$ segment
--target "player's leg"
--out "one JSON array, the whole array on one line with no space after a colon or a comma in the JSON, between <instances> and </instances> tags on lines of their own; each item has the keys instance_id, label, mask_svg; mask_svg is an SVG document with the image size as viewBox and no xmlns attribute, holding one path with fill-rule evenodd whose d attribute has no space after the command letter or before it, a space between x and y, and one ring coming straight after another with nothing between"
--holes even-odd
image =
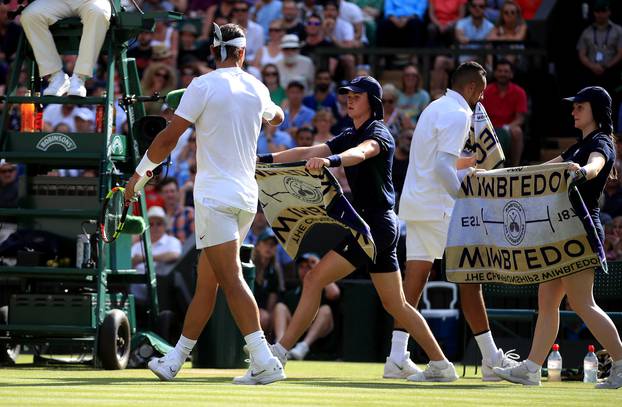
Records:
<instances>
[{"instance_id":1,"label":"player's leg","mask_svg":"<svg viewBox=\"0 0 622 407\"><path fill-rule=\"evenodd\" d=\"M559 327L559 306L565 294L561 279L556 279L551 281L540 284L538 292L538 316L530 353L527 359L516 366L506 367L494 367L493 370L495 374L504 379L514 383L518 383L528 385L540 385L540 371L543 363L557 335Z\"/></svg>"},{"instance_id":2,"label":"player's leg","mask_svg":"<svg viewBox=\"0 0 622 407\"><path fill-rule=\"evenodd\" d=\"M182 334L175 347L162 358L152 359L147 366L159 377L163 380L172 380L180 370L196 343L198 338L210 317L213 311L215 305L218 283L204 251L199 255L197 270L197 281L194 295L185 316Z\"/></svg>"},{"instance_id":3,"label":"player's leg","mask_svg":"<svg viewBox=\"0 0 622 407\"><path fill-rule=\"evenodd\" d=\"M384 273L371 273L371 278L386 311L405 328L421 347L431 360L425 372L417 372L407 378L413 381L453 381L458 379L453 365L445 357L425 320L417 310L407 303L403 291L401 277L398 271Z\"/></svg>"},{"instance_id":4,"label":"player's leg","mask_svg":"<svg viewBox=\"0 0 622 407\"><path fill-rule=\"evenodd\" d=\"M618 388L622 387L622 345L619 333L609 316L595 303L593 295L594 274L594 270L589 270L570 275L561 279L571 307L585 323L598 342L610 353L613 361L610 375L606 381L598 384L597 388Z\"/></svg>"},{"instance_id":5,"label":"player's leg","mask_svg":"<svg viewBox=\"0 0 622 407\"><path fill-rule=\"evenodd\" d=\"M319 309L316 317L311 324L303 340L297 343L289 352L289 356L295 359L300 360L304 359L309 351L311 346L315 341L328 335L334 329L334 321L332 311L329 305L323 304Z\"/></svg>"}]
</instances>

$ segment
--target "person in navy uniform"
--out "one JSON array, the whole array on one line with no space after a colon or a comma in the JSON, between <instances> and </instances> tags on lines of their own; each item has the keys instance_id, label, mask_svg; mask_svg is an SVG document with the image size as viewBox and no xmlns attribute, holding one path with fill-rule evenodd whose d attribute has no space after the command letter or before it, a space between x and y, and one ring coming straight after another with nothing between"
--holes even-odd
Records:
<instances>
[{"instance_id":1,"label":"person in navy uniform","mask_svg":"<svg viewBox=\"0 0 622 407\"><path fill-rule=\"evenodd\" d=\"M506 380L527 385L539 385L541 368L556 337L559 329L559 305L566 294L572 308L585 323L598 342L608 350L613 360L610 377L597 384L596 388L622 388L622 345L618 331L610 318L595 302L593 296L594 274L596 270L587 270L540 284L538 295L539 306L538 317L531 350L528 358L517 366L504 369L498 368L493 369L496 374ZM605 89L596 85L582 89L576 96L564 99L573 103L572 115L574 120L574 127L581 131L582 137L579 141L549 163L567 162L573 179L572 183L576 185L593 221L600 241L604 243L604 232L599 217L598 200L602 193L608 179L617 177L614 165L616 154L612 121L611 98Z\"/></svg>"},{"instance_id":2,"label":"person in navy uniform","mask_svg":"<svg viewBox=\"0 0 622 407\"><path fill-rule=\"evenodd\" d=\"M325 167L344 166L347 179L352 191L352 205L369 226L377 248L376 262L372 262L352 237L348 237L325 255L314 269L306 275L300 302L284 335L272 348L273 353L285 363L287 351L292 348L314 319L319 307L323 288L327 285L345 277L358 268L366 268L386 310L405 327L430 358L430 362L425 372L413 366L410 381L455 381L457 377L454 366L446 358L421 314L406 302L403 291L396 251L399 234L399 221L394 211L395 195L392 180L392 163L395 147L393 136L383 122L382 89L379 83L370 76L356 78L339 89L339 94L347 94L347 112L354 125L326 143L308 147L299 147L277 153L257 156L260 162L290 162L307 159L306 168L311 171L318 171Z\"/></svg>"}]
</instances>

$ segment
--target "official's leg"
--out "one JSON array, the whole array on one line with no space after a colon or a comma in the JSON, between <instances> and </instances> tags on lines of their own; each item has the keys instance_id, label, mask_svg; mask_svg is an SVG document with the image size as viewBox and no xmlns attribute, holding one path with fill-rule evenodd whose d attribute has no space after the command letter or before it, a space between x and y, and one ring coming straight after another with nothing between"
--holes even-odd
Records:
<instances>
[{"instance_id":1,"label":"official's leg","mask_svg":"<svg viewBox=\"0 0 622 407\"><path fill-rule=\"evenodd\" d=\"M90 78L93 74L93 70L106 36L110 24L111 10L111 6L109 0L87 0L81 2L76 10L77 14L81 17L83 25L83 32L80 42L78 56L74 70L74 75L77 74Z\"/></svg>"}]
</instances>

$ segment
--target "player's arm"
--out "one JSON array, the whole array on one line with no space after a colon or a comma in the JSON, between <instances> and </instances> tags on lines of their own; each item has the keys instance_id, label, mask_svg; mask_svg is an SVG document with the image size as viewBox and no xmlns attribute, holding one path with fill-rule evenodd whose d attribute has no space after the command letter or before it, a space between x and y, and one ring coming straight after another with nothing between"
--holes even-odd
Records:
<instances>
[{"instance_id":1,"label":"player's arm","mask_svg":"<svg viewBox=\"0 0 622 407\"><path fill-rule=\"evenodd\" d=\"M306 169L320 169L323 167L337 167L342 166L347 167L356 165L379 154L381 150L380 144L375 139L369 139L364 141L355 147L349 149L339 154L335 154L324 158L315 156L307 161Z\"/></svg>"},{"instance_id":2,"label":"player's arm","mask_svg":"<svg viewBox=\"0 0 622 407\"><path fill-rule=\"evenodd\" d=\"M262 162L284 163L305 160L315 157L328 157L331 152L327 144L319 144L308 147L299 147L276 153L259 155L259 161Z\"/></svg>"},{"instance_id":3,"label":"player's arm","mask_svg":"<svg viewBox=\"0 0 622 407\"><path fill-rule=\"evenodd\" d=\"M278 126L282 124L284 120L284 113L281 107L271 102L263 113L262 116L267 123L272 126Z\"/></svg>"},{"instance_id":4,"label":"player's arm","mask_svg":"<svg viewBox=\"0 0 622 407\"><path fill-rule=\"evenodd\" d=\"M141 176L143 176L147 170L151 171L164 161L177 144L179 138L183 133L192 123L174 114L173 117L167 127L159 133L149 147L145 155L136 169L136 171L129 181L125 188L125 198L129 200L134 196L134 186Z\"/></svg>"}]
</instances>

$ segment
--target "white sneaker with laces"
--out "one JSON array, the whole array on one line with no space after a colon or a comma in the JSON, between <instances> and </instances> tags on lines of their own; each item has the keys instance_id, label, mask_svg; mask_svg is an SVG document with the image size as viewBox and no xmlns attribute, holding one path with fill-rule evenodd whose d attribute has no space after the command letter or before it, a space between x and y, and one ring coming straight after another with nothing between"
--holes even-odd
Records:
<instances>
[{"instance_id":1,"label":"white sneaker with laces","mask_svg":"<svg viewBox=\"0 0 622 407\"><path fill-rule=\"evenodd\" d=\"M512 349L504 353L502 349L498 349L498 351L494 360L482 359L481 369L482 373L482 381L497 381L497 382L502 380L493 370L494 367L505 368L517 367L519 363L518 360L520 357L518 354L514 353L515 349Z\"/></svg>"},{"instance_id":2,"label":"white sneaker with laces","mask_svg":"<svg viewBox=\"0 0 622 407\"><path fill-rule=\"evenodd\" d=\"M401 362L397 363L389 357L386 358L386 362L384 368L383 378L398 379L404 379L414 374L422 372L422 371L410 358L410 352L407 352L404 356L404 358Z\"/></svg>"},{"instance_id":3,"label":"white sneaker with laces","mask_svg":"<svg viewBox=\"0 0 622 407\"><path fill-rule=\"evenodd\" d=\"M65 94L69 90L70 86L70 80L68 75L61 70L50 77L49 85L43 92L43 96L61 96Z\"/></svg>"},{"instance_id":4,"label":"white sneaker with laces","mask_svg":"<svg viewBox=\"0 0 622 407\"><path fill-rule=\"evenodd\" d=\"M83 79L79 75L73 74L70 79L69 89L68 90L68 95L71 96L86 97L86 92L85 83Z\"/></svg>"},{"instance_id":5,"label":"white sneaker with laces","mask_svg":"<svg viewBox=\"0 0 622 407\"><path fill-rule=\"evenodd\" d=\"M148 362L148 366L151 371L163 381L169 381L173 380L181 368L184 362L174 349L168 353L164 356L160 358L153 358Z\"/></svg>"},{"instance_id":6,"label":"white sneaker with laces","mask_svg":"<svg viewBox=\"0 0 622 407\"><path fill-rule=\"evenodd\" d=\"M286 377L282 366L277 357L272 357L269 363L265 366L260 366L254 362L251 356L249 369L244 376L235 377L233 380L233 384L240 385L256 385L261 384L263 385L286 379Z\"/></svg>"},{"instance_id":7,"label":"white sneaker with laces","mask_svg":"<svg viewBox=\"0 0 622 407\"><path fill-rule=\"evenodd\" d=\"M310 350L308 345L303 341L296 343L296 345L287 353L287 358L291 358L297 360L303 360L306 356Z\"/></svg>"},{"instance_id":8,"label":"white sneaker with laces","mask_svg":"<svg viewBox=\"0 0 622 407\"><path fill-rule=\"evenodd\" d=\"M600 389L617 389L622 387L622 366L612 366L609 377L600 382L596 384L595 388Z\"/></svg>"},{"instance_id":9,"label":"white sneaker with laces","mask_svg":"<svg viewBox=\"0 0 622 407\"><path fill-rule=\"evenodd\" d=\"M420 371L409 376L407 378L408 381L419 382L452 382L457 380L458 378L454 365L450 362L448 362L448 366L444 368L440 368L433 364L429 363L424 371Z\"/></svg>"},{"instance_id":10,"label":"white sneaker with laces","mask_svg":"<svg viewBox=\"0 0 622 407\"><path fill-rule=\"evenodd\" d=\"M541 386L541 369L539 369L535 372L531 372L526 365L526 361L522 361L515 366L503 368L501 367L493 367L493 372L501 378L510 382L531 386Z\"/></svg>"}]
</instances>

